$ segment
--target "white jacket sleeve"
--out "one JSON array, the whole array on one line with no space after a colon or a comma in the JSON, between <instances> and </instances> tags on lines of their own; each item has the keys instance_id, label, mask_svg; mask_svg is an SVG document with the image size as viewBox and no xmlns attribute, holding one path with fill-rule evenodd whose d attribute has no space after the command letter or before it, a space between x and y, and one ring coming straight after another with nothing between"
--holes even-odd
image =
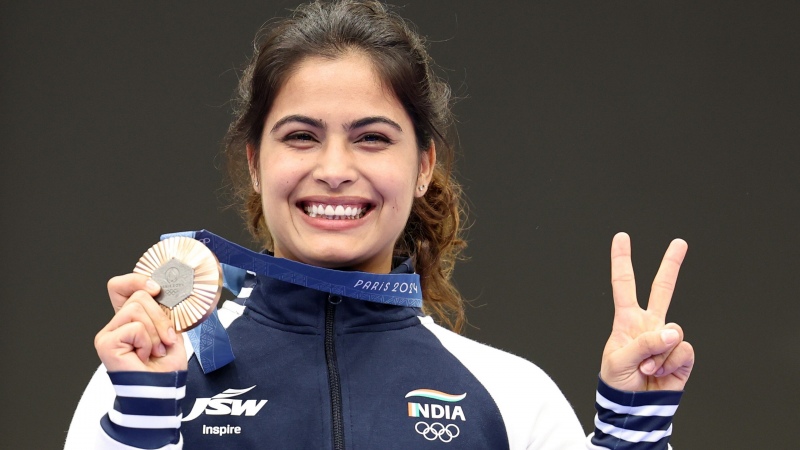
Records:
<instances>
[{"instance_id":1,"label":"white jacket sleeve","mask_svg":"<svg viewBox=\"0 0 800 450\"><path fill-rule=\"evenodd\" d=\"M65 450L116 449L124 450L147 449L170 450L181 450L183 445L180 427L182 416L180 401L185 395L186 371L161 374L137 372L122 372L108 373L101 364L87 386L72 419L65 444ZM228 300L219 311L220 320L225 327L242 314L243 308L235 303ZM193 356L193 350L188 335L184 334L183 338L188 360Z\"/></svg>"},{"instance_id":2,"label":"white jacket sleeve","mask_svg":"<svg viewBox=\"0 0 800 450\"><path fill-rule=\"evenodd\" d=\"M180 430L181 413L180 402L185 394L186 372L155 373L133 372L106 372L102 364L95 373L85 391L72 419L64 450L84 450L95 449L124 450L143 449L182 450Z\"/></svg>"},{"instance_id":3,"label":"white jacket sleeve","mask_svg":"<svg viewBox=\"0 0 800 450\"><path fill-rule=\"evenodd\" d=\"M460 362L482 383L498 406L506 426L510 448L514 450L576 450L667 450L672 429L671 422L682 393L673 391L633 392L617 391L599 380L596 401L595 431L586 437L570 404L550 377L539 368L526 360L465 338L435 324L426 316L420 320Z\"/></svg>"},{"instance_id":4,"label":"white jacket sleeve","mask_svg":"<svg viewBox=\"0 0 800 450\"><path fill-rule=\"evenodd\" d=\"M668 443L672 433L672 420L682 396L683 391L653 391L637 392L619 391L607 385L599 378L595 401L596 415L594 421L595 429L593 434L589 436L590 449L648 450L661 450L671 448Z\"/></svg>"}]
</instances>

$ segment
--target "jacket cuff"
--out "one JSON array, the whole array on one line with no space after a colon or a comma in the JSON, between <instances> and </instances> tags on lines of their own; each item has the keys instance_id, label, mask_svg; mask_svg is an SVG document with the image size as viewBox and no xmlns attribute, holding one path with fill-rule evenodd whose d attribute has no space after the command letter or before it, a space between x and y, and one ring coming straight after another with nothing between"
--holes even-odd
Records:
<instances>
[{"instance_id":1,"label":"jacket cuff","mask_svg":"<svg viewBox=\"0 0 800 450\"><path fill-rule=\"evenodd\" d=\"M185 395L187 370L163 373L137 372L109 372L108 374L116 393L116 397L113 408L101 420L101 427L107 435L114 440L132 447L147 449L158 449L171 444L177 444L180 440L180 426L182 417L181 402Z\"/></svg>"},{"instance_id":2,"label":"jacket cuff","mask_svg":"<svg viewBox=\"0 0 800 450\"><path fill-rule=\"evenodd\" d=\"M683 391L650 391L638 392L620 391L609 386L599 379L595 405L597 412L595 419L595 431L591 440L594 445L621 450L659 450L668 448L668 442L672 432L672 418L676 411Z\"/></svg>"}]
</instances>

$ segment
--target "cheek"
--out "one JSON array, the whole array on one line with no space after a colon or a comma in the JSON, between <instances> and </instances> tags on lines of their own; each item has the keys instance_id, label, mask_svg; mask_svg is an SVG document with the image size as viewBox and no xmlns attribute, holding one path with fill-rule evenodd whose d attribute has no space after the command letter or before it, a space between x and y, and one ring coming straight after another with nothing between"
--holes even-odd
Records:
<instances>
[{"instance_id":1,"label":"cheek","mask_svg":"<svg viewBox=\"0 0 800 450\"><path fill-rule=\"evenodd\" d=\"M261 172L262 180L271 196L286 196L301 181L304 175L304 158L294 158L296 159L275 156L262 158L262 168Z\"/></svg>"},{"instance_id":2,"label":"cheek","mask_svg":"<svg viewBox=\"0 0 800 450\"><path fill-rule=\"evenodd\" d=\"M387 168L383 174L396 174L393 176L381 176L377 177L376 186L386 201L386 205L393 213L400 214L406 214L410 212L411 205L414 199L414 194L416 187L416 169L414 169L414 179L408 177L408 168L401 169L396 165Z\"/></svg>"}]
</instances>

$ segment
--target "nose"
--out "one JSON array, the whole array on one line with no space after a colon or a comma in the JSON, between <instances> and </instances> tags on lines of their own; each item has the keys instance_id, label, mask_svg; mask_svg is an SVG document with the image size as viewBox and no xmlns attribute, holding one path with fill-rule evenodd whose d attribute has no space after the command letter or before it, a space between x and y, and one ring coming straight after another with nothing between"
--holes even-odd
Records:
<instances>
[{"instance_id":1,"label":"nose","mask_svg":"<svg viewBox=\"0 0 800 450\"><path fill-rule=\"evenodd\" d=\"M356 166L355 154L348 144L347 140L334 139L330 139L323 146L322 150L316 155L318 156L313 174L315 179L326 184L334 190L356 181L358 177L358 172Z\"/></svg>"}]
</instances>

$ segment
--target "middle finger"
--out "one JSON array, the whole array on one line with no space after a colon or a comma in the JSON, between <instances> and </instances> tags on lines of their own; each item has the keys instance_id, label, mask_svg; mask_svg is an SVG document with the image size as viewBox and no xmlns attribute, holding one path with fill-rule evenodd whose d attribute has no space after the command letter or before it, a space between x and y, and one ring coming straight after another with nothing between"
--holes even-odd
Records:
<instances>
[{"instance_id":1,"label":"middle finger","mask_svg":"<svg viewBox=\"0 0 800 450\"><path fill-rule=\"evenodd\" d=\"M667 313L675 287L680 268L688 248L687 243L681 239L675 239L671 243L667 250L657 273L654 279L648 304L648 311L652 312L663 321L665 321Z\"/></svg>"}]
</instances>

